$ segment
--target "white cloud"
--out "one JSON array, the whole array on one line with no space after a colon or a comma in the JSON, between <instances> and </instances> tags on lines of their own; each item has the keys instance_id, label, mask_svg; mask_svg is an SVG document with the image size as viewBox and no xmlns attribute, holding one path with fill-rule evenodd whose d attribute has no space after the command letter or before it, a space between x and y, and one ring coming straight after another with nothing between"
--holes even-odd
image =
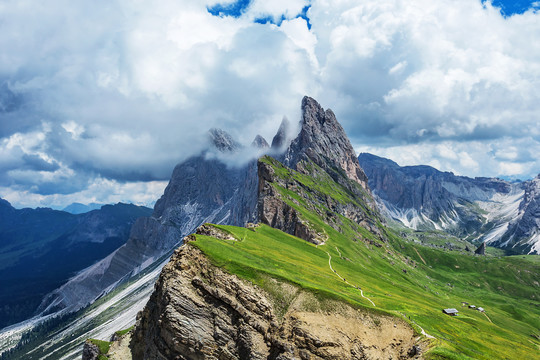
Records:
<instances>
[{"instance_id":1,"label":"white cloud","mask_svg":"<svg viewBox=\"0 0 540 360\"><path fill-rule=\"evenodd\" d=\"M278 22L283 15L287 19L296 17L301 12L303 8L309 5L309 0L275 0L271 1L263 0L253 0L249 7L246 16L253 18L263 18L269 16L273 18L274 22Z\"/></svg>"},{"instance_id":2,"label":"white cloud","mask_svg":"<svg viewBox=\"0 0 540 360\"><path fill-rule=\"evenodd\" d=\"M527 177L531 177L540 172L536 155L540 150L540 143L530 138L517 140L505 137L495 142L489 141L465 141L461 142L445 141L441 143L422 143L381 147L377 146L359 146L354 149L359 153L366 152L392 159L402 166L425 164L432 166L442 171L450 171L458 175L470 176L474 177L479 176L496 177L501 176L522 177L525 173Z\"/></svg>"},{"instance_id":3,"label":"white cloud","mask_svg":"<svg viewBox=\"0 0 540 360\"><path fill-rule=\"evenodd\" d=\"M7 187L0 187L0 192L3 198L9 201L15 208L34 207L50 207L56 209L62 209L68 205L77 202L88 204L93 202L111 204L121 202L147 206L151 207L163 192L167 184L167 181L136 182L124 183L101 178L97 178L84 190L68 194L56 194L44 195L35 193L30 190L24 190L20 191Z\"/></svg>"},{"instance_id":4,"label":"white cloud","mask_svg":"<svg viewBox=\"0 0 540 360\"><path fill-rule=\"evenodd\" d=\"M540 171L540 127L537 122L540 111L540 71L539 14L533 10L506 18L488 2L464 0L375 0L253 1L241 17L211 16L206 7L231 1L98 1L91 4L61 0L51 0L44 5L32 0L3 2L0 8L0 47L5 50L0 57L0 183L11 197L16 190L26 197L53 204L54 190L90 198L86 192L95 184L124 192L127 200L130 181L166 181L176 163L202 150L206 131L212 127L223 127L247 145L258 132L270 141L284 114L293 122L298 119L301 96L308 94L334 110L358 149L370 149L404 164L428 164L461 174L475 176L517 175L528 178ZM256 18L271 17L282 26L253 23ZM309 4L310 30L299 14ZM104 186L105 179L125 185Z\"/></svg>"}]
</instances>

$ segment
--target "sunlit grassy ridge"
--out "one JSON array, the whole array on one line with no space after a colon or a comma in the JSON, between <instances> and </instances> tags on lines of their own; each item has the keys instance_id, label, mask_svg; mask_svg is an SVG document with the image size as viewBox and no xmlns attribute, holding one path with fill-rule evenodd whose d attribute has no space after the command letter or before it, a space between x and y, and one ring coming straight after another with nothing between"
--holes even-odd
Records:
<instances>
[{"instance_id":1,"label":"sunlit grassy ridge","mask_svg":"<svg viewBox=\"0 0 540 360\"><path fill-rule=\"evenodd\" d=\"M540 260L539 256L495 257L480 257L425 247L405 241L381 225L380 230L389 241L383 243L374 235L340 215L340 232L324 222L314 209L325 208L320 202L315 207L292 190L275 186L283 200L293 207L315 228L326 233L328 240L324 245L314 245L264 225L249 229L227 226L217 226L233 235L237 240L219 240L199 234L192 244L200 249L217 265L265 288L267 275L291 282L325 297L337 298L370 311L380 311L402 317L420 326L429 334L437 338L427 358L482 359L538 359L540 342L536 336L540 333L540 296L539 292ZM294 178L313 199L327 193L338 201L359 201L347 198L348 191L318 172L316 179L285 168L275 161L266 158L279 176ZM361 287L365 295L375 303L375 307L361 295L359 290L346 283L329 269L329 253L332 258L332 267L351 284ZM442 308L455 307L461 312L457 318L442 314ZM461 306L462 301L486 308L486 314Z\"/></svg>"}]
</instances>

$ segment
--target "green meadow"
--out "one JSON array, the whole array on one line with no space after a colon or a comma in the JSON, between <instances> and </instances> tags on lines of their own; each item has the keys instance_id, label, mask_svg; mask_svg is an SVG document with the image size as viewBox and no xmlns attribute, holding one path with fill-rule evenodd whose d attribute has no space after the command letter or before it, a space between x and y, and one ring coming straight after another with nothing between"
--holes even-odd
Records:
<instances>
[{"instance_id":1,"label":"green meadow","mask_svg":"<svg viewBox=\"0 0 540 360\"><path fill-rule=\"evenodd\" d=\"M234 236L237 240L220 240L202 235L196 235L196 241L189 243L203 251L215 265L254 283L279 297L269 285L268 276L292 283L313 292L319 297L338 299L369 312L390 314L405 319L419 333L423 330L433 337L430 350L423 355L429 359L540 359L540 256L476 256L458 251L451 251L422 245L399 237L398 232L379 224L380 237L337 214L340 225L333 227L325 223L316 211L325 206L318 203L314 207L306 196L314 199L328 194L341 202L359 202L347 197L347 191L320 171L315 171L318 177L312 178L283 167L273 159L265 157L264 161L271 162L279 176L295 179L304 188L304 196L274 184L282 199L297 210L303 219L318 231L324 232L328 238L325 244L317 246L265 225L248 228L214 225ZM443 308L457 308L460 315L453 317L443 314ZM485 313L462 306L462 302L484 307ZM329 268L329 254L333 269L347 281L340 278ZM358 287L375 305L363 297Z\"/></svg>"}]
</instances>

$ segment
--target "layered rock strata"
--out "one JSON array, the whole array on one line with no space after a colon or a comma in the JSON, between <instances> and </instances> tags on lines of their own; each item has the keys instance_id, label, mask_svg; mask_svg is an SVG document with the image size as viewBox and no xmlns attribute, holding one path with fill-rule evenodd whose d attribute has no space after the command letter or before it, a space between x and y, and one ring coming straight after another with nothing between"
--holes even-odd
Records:
<instances>
[{"instance_id":1,"label":"layered rock strata","mask_svg":"<svg viewBox=\"0 0 540 360\"><path fill-rule=\"evenodd\" d=\"M409 358L408 352L417 344L412 329L402 322L393 318L363 312L337 302L332 312L313 311L314 296L291 285L272 280L276 287L287 293L293 299L287 309L282 309L283 315L279 317L273 298L263 290L252 284L211 265L210 261L195 247L188 243L176 251L170 262L164 269L156 285L156 289L144 311L139 317L131 344L133 359L314 359L346 359Z\"/></svg>"}]
</instances>

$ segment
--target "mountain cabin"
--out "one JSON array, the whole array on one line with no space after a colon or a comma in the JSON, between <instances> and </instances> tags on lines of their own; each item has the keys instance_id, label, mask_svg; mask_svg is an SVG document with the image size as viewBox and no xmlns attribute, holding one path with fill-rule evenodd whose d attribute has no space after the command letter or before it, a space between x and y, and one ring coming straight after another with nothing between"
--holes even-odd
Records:
<instances>
[{"instance_id":1,"label":"mountain cabin","mask_svg":"<svg viewBox=\"0 0 540 360\"><path fill-rule=\"evenodd\" d=\"M454 308L449 308L447 309L443 309L443 313L444 313L451 316L457 316L458 314L458 310Z\"/></svg>"}]
</instances>

